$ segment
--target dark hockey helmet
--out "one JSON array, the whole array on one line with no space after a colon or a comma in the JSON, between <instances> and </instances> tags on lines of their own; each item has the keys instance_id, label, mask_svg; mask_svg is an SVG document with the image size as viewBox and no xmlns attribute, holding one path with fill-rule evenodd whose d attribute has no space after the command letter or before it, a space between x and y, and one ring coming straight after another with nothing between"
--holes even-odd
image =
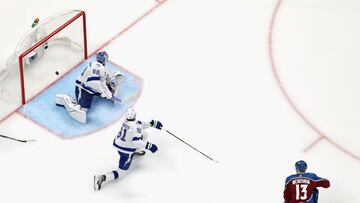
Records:
<instances>
[{"instance_id":1,"label":"dark hockey helmet","mask_svg":"<svg viewBox=\"0 0 360 203\"><path fill-rule=\"evenodd\" d=\"M106 51L102 51L102 52L97 53L96 58L96 60L100 63L104 65L107 63L108 59L108 55Z\"/></svg>"},{"instance_id":2,"label":"dark hockey helmet","mask_svg":"<svg viewBox=\"0 0 360 203\"><path fill-rule=\"evenodd\" d=\"M296 171L297 170L301 172L305 172L307 168L307 163L305 161L301 160L299 162L298 160L295 164Z\"/></svg>"}]
</instances>

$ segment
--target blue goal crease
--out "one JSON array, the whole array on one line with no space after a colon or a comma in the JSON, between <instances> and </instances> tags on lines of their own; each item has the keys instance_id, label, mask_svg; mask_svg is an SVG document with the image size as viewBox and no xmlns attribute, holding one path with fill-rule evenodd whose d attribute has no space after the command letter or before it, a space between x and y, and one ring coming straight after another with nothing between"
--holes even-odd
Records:
<instances>
[{"instance_id":1,"label":"blue goal crease","mask_svg":"<svg viewBox=\"0 0 360 203\"><path fill-rule=\"evenodd\" d=\"M52 132L65 138L72 138L92 133L105 127L119 120L129 107L133 105L140 95L142 84L142 80L124 69L110 62L106 63L106 67L109 72L120 71L125 75L125 79L121 83L119 92L116 96L125 102L115 105L113 101L102 99L96 96L94 97L91 109L87 112L87 123L85 124L80 123L70 117L65 108L55 105L55 94L66 94L75 99L75 80L82 72L85 69L89 62L95 60L95 55L79 65L64 77L55 83L20 109L19 112L36 123L46 128Z\"/></svg>"}]
</instances>

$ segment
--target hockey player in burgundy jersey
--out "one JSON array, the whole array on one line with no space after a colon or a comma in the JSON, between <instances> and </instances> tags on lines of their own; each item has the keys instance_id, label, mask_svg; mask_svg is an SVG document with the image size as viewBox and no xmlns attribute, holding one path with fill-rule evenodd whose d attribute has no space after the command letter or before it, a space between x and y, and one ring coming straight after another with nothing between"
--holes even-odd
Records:
<instances>
[{"instance_id":1,"label":"hockey player in burgundy jersey","mask_svg":"<svg viewBox=\"0 0 360 203\"><path fill-rule=\"evenodd\" d=\"M329 188L330 184L329 180L319 177L315 173L306 173L307 165L305 161L301 160L295 163L296 173L286 178L284 194L285 203L318 203L318 191L317 187Z\"/></svg>"}]
</instances>

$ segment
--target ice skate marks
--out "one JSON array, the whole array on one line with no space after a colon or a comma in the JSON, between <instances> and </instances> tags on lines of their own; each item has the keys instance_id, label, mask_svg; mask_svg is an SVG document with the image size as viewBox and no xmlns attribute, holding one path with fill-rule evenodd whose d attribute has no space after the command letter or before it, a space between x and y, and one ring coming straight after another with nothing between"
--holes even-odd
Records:
<instances>
[{"instance_id":1,"label":"ice skate marks","mask_svg":"<svg viewBox=\"0 0 360 203\"><path fill-rule=\"evenodd\" d=\"M121 67L118 66L110 62L106 64L106 67L109 72L119 71L125 74L125 79L121 84L120 90L117 97L121 99L123 103L114 105L113 101L101 99L97 97L94 98L91 108L88 113L87 124L82 124L76 121L69 116L64 108L55 105L54 100L56 94L66 94L74 98L75 98L75 81L91 60L92 61L95 57L91 57L73 70L63 78L58 81L51 86L20 109L19 112L36 123L52 132L65 138L71 138L92 133L109 125L120 119L127 109L135 103L141 92L142 84L142 80Z\"/></svg>"}]
</instances>

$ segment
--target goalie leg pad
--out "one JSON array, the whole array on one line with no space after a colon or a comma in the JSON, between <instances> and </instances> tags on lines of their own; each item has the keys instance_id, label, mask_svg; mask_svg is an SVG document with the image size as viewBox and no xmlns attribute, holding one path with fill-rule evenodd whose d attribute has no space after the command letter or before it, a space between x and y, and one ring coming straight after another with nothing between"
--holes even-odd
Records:
<instances>
[{"instance_id":1,"label":"goalie leg pad","mask_svg":"<svg viewBox=\"0 0 360 203\"><path fill-rule=\"evenodd\" d=\"M68 112L70 116L71 117L76 120L82 123L86 123L86 117L87 113L85 111L81 110L79 105L75 105L77 106L70 106L67 108L66 109Z\"/></svg>"},{"instance_id":2,"label":"goalie leg pad","mask_svg":"<svg viewBox=\"0 0 360 203\"><path fill-rule=\"evenodd\" d=\"M86 112L81 109L80 105L76 104L68 95L61 94L57 94L59 95L56 95L56 99L55 101L57 105L64 106L70 116L71 117L76 120L82 123L86 123Z\"/></svg>"},{"instance_id":3,"label":"goalie leg pad","mask_svg":"<svg viewBox=\"0 0 360 203\"><path fill-rule=\"evenodd\" d=\"M70 96L63 94L57 94L55 98L55 101L56 105L63 106L65 106L65 102L66 104L65 100L67 99L64 99Z\"/></svg>"}]
</instances>

